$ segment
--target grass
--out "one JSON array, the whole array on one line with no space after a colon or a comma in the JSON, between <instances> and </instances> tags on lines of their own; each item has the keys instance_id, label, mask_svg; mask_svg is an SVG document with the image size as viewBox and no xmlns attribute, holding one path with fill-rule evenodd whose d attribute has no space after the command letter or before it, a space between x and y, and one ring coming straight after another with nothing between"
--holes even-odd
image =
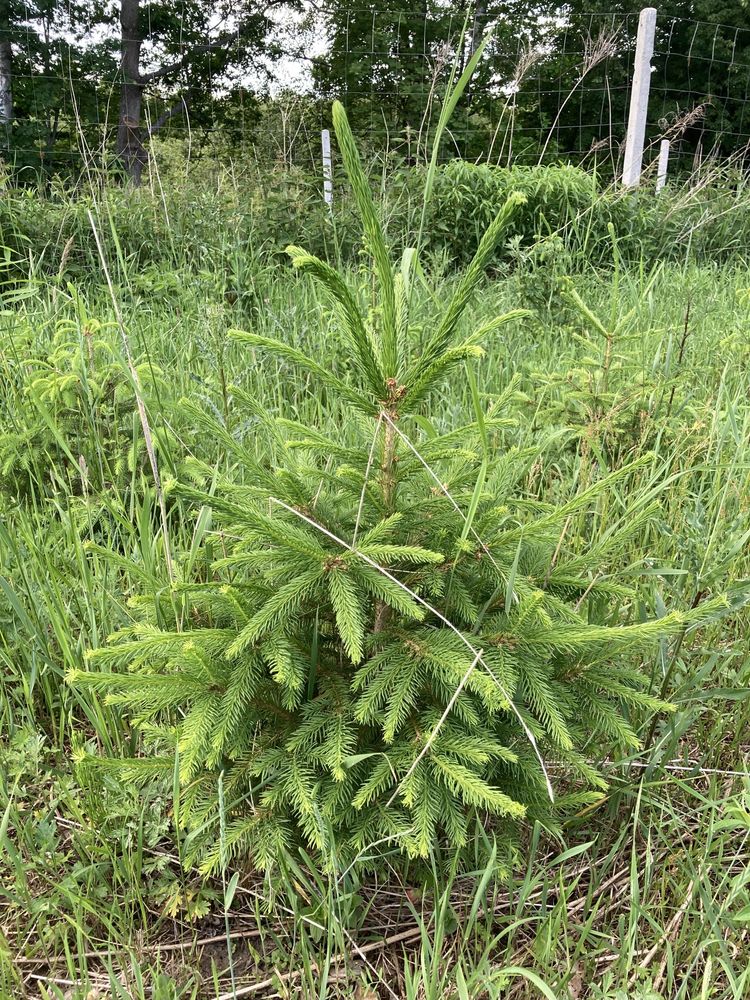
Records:
<instances>
[{"instance_id":1,"label":"grass","mask_svg":"<svg viewBox=\"0 0 750 1000\"><path fill-rule=\"evenodd\" d=\"M495 446L535 447L538 457L522 489L529 501L565 500L606 472L642 456L644 460L599 503L594 517L572 516L568 531L581 548L603 547L629 496L660 503L659 516L639 529L625 573L636 581L644 615L694 607L710 594L728 591L737 611L721 623L679 636L645 664L653 691L676 705L668 718L634 717L644 748L630 755L615 745L603 767L610 784L600 803L569 817L559 838L531 827L524 856L507 860L488 836L475 842L472 870L454 868L438 847L425 883L361 882L355 870L327 877L303 856L288 859L273 882L237 867L208 882L181 865L184 847L174 786L156 779L136 795L113 774L96 779L73 762L80 747L126 756L141 749L117 710L64 684L64 676L129 617L128 600L139 592L169 587L164 531L110 293L95 263L75 281L41 279L32 260L28 276L7 286L0 331L0 996L79 998L381 997L542 997L605 1000L739 1000L750 995L750 785L747 768L747 616L743 609L749 552L750 440L747 268L739 252L719 266L689 258L594 269L563 254L523 259L490 277L464 321L467 329L521 304L533 314L504 328L470 377L443 395L414 434L449 429L500 398L511 423ZM109 244L116 296L148 407L162 478L190 477L198 460L242 479L243 469L198 419L201 409L217 416L254 456L272 458L285 444L259 421L257 411L293 418L345 440L352 431L349 412L281 364L226 340L226 329L245 326L346 364L311 285L257 247L240 253L243 294L231 297L217 277L170 243L168 268L142 270L117 251L117 240ZM211 527L208 511L193 520L167 492L169 545L180 563L199 573ZM458 277L436 266L419 284L417 336L423 336Z\"/></svg>"}]
</instances>

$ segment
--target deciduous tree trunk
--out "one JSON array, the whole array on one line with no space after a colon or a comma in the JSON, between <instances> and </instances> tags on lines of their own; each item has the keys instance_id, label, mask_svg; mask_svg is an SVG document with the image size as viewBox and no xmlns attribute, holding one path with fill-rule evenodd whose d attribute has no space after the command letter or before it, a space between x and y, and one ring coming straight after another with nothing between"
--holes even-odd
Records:
<instances>
[{"instance_id":1,"label":"deciduous tree trunk","mask_svg":"<svg viewBox=\"0 0 750 1000\"><path fill-rule=\"evenodd\" d=\"M155 122L147 128L142 123L144 90L147 86L165 80L174 80L197 56L213 50L229 52L245 29L242 25L204 42L193 44L172 61L167 61L156 69L143 73L140 67L144 37L140 21L140 0L120 0L121 46L121 67L122 77L117 138L117 154L131 182L136 185L140 183L142 172L148 160L147 141L174 117L185 113L192 89L188 84L169 109L163 112ZM253 27L252 17L248 23Z\"/></svg>"},{"instance_id":2,"label":"deciduous tree trunk","mask_svg":"<svg viewBox=\"0 0 750 1000\"><path fill-rule=\"evenodd\" d=\"M13 69L12 64L12 52L10 38L10 26L7 14L7 3L0 1L0 125L7 124L13 119L12 82Z\"/></svg>"},{"instance_id":3,"label":"deciduous tree trunk","mask_svg":"<svg viewBox=\"0 0 750 1000\"><path fill-rule=\"evenodd\" d=\"M139 14L140 0L121 0L120 20L121 24L121 67L123 78L121 89L117 141L117 153L131 181L136 185L140 183L142 171L147 159L147 152L144 144L141 122L144 83L140 71L140 57L143 40L139 26Z\"/></svg>"},{"instance_id":4,"label":"deciduous tree trunk","mask_svg":"<svg viewBox=\"0 0 750 1000\"><path fill-rule=\"evenodd\" d=\"M486 0L477 0L475 6L470 45L469 59L473 56L480 44L482 37L487 17L487 4Z\"/></svg>"}]
</instances>

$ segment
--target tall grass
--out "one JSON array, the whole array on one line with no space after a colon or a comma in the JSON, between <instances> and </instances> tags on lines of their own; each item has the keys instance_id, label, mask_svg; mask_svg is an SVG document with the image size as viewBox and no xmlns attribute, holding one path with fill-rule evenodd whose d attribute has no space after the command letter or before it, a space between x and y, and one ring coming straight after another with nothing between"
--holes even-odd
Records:
<instances>
[{"instance_id":1,"label":"tall grass","mask_svg":"<svg viewBox=\"0 0 750 1000\"><path fill-rule=\"evenodd\" d=\"M112 304L78 206L61 199L46 239L29 243L27 209L48 218L32 197L15 195L4 203L3 239L10 245L0 332L0 995L221 997L267 981L254 995L451 997L732 998L748 995L747 895L748 785L746 763L748 635L743 582L749 574L747 513L750 492L746 240L722 221L723 266L683 256L655 266L647 259L614 264L611 233L592 234L584 213L552 243L511 248L512 265L489 277L461 323L466 330L521 304L535 314L502 328L473 377L458 382L422 426L429 435L473 418L478 393L486 407L501 397L509 423L494 445L536 449L538 457L523 487L525 501L542 511L634 457L650 457L598 503L594 516L571 517L567 535L580 549L603 548L633 495L660 504L659 517L642 528L627 571L636 583L643 615L696 605L710 593L729 590L738 612L721 625L665 643L649 663L652 690L677 706L667 721L633 717L645 745L637 755L613 745L608 766L611 787L598 806L570 819L557 842L532 828L525 861L501 867L489 840L474 844L475 870L434 877L424 885L361 885L355 872L331 882L299 856L275 885L263 885L239 868L208 884L180 866L182 845L172 786L155 780L137 798L112 775L98 785L72 767L72 751L83 744L116 756L138 749L117 710L64 685L62 676L130 617L129 598L168 586L164 532ZM243 471L181 401L212 412L255 458L273 460L286 445L254 411L297 419L347 441L354 433L334 399L323 406L318 386L291 378L287 366L225 340L225 330L241 325L288 342L343 369L346 363L309 282L285 269L266 248L261 223L236 236L236 203L204 202L201 213L151 200L143 193L124 233L120 195L96 203L107 256L141 382L162 476L191 477L201 464L243 480ZM416 275L414 308L425 337L459 277L435 253L432 272ZM167 512L170 542L185 564L202 558L200 541L213 536L206 512L193 519L173 500ZM607 268L590 267L592 238L609 247ZM614 335L609 350L576 298ZM321 230L336 253L347 253L336 232ZM354 260L349 279L362 282Z\"/></svg>"}]
</instances>

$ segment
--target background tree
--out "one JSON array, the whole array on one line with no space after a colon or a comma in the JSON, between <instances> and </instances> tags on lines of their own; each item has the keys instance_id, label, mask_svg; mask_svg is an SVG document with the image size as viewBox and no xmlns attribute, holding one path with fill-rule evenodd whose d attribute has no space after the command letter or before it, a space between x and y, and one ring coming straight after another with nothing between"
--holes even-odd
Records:
<instances>
[{"instance_id":1,"label":"background tree","mask_svg":"<svg viewBox=\"0 0 750 1000\"><path fill-rule=\"evenodd\" d=\"M665 133L692 160L693 153L702 147L706 153L715 145L724 156L736 150L750 139L750 117L745 113L750 82L750 8L736 0L717 5L704 0L669 0L659 4L649 110L648 136L654 141ZM618 1L614 3L573 1L565 7L565 30L550 33L548 55L540 65L536 95L525 94L520 102L525 126L541 132L555 123L550 151L556 155L580 155L604 145L616 156L625 132L630 77L640 8ZM560 114L560 107L593 52L595 64L586 71L585 80ZM602 42L612 41L610 49L602 54Z\"/></svg>"},{"instance_id":2,"label":"background tree","mask_svg":"<svg viewBox=\"0 0 750 1000\"><path fill-rule=\"evenodd\" d=\"M138 183L147 157L146 141L173 118L191 109L191 114L205 115L214 91L222 93L236 88L242 75L263 75L263 58L276 54L273 12L287 5L275 1L259 4L246 0L239 3L222 2L217 5L203 0L168 0L147 4L139 0L121 0L119 13L122 78L116 148L118 156L132 181ZM145 93L159 90L167 102L155 119L144 123L143 106Z\"/></svg>"},{"instance_id":3,"label":"background tree","mask_svg":"<svg viewBox=\"0 0 750 1000\"><path fill-rule=\"evenodd\" d=\"M105 120L106 79L113 76L114 65L106 57L106 47L84 43L92 12L91 4L74 2L62 4L57 0L2 0L0 8L0 119L6 126L0 139L6 157L15 168L22 170L29 167L49 173L66 161L79 165L84 148L102 137L100 123ZM86 126L93 126L97 131L94 137Z\"/></svg>"},{"instance_id":4,"label":"background tree","mask_svg":"<svg viewBox=\"0 0 750 1000\"><path fill-rule=\"evenodd\" d=\"M12 120L13 114L12 87L12 53L9 12L9 5L7 0L1 0L0 5L0 124L6 125Z\"/></svg>"},{"instance_id":5,"label":"background tree","mask_svg":"<svg viewBox=\"0 0 750 1000\"><path fill-rule=\"evenodd\" d=\"M537 27L554 6L543 3L528 7L503 0L478 0L469 12L464 3L427 1L404 10L401 0L363 3L358 0L345 0L331 9L323 30L330 43L325 53L314 61L313 76L316 91L327 100L338 96L344 103L355 130L361 135L369 132L374 142L381 142L386 135L392 147L401 144L406 154L413 153L415 140L427 141L424 132L431 106L438 106L457 54L459 69L465 65L488 28L493 28L485 55L453 120L451 147L463 155L479 155L481 151L472 141L475 132L481 132L480 144L485 147L492 130L490 125L504 101L503 84L514 78L521 39L527 31L537 38Z\"/></svg>"},{"instance_id":6,"label":"background tree","mask_svg":"<svg viewBox=\"0 0 750 1000\"><path fill-rule=\"evenodd\" d=\"M419 159L429 141L431 110L438 107L455 60L460 70L491 28L480 65L453 118L442 155L502 163L584 158L592 152L616 166L624 133L638 10L622 2L476 0L469 8L455 0L421 0L417 6L398 0L333 0L323 11L296 1L169 0L0 0L0 140L6 161L18 171L31 166L46 173L79 172L86 162L104 162L113 150L127 177L139 183L151 135L190 124L200 136L220 132L221 148L268 142L255 138L254 125L262 111L270 123L278 100L267 84L307 64L310 41L325 49L311 60L313 93L309 108L318 132L320 113L336 96L344 101L355 131L376 149L397 149L411 162ZM706 0L672 0L659 7L649 127L652 142L666 133L687 156L716 147L723 156L740 149L750 138L750 115L745 114L750 86L750 9L736 0L713 6ZM283 14L295 14L294 30L284 32Z\"/></svg>"},{"instance_id":7,"label":"background tree","mask_svg":"<svg viewBox=\"0 0 750 1000\"><path fill-rule=\"evenodd\" d=\"M343 0L328 8L319 31L331 41L312 67L316 92L327 101L337 96L345 102L354 128L377 147L384 144L414 154L416 137L424 139L425 109L439 101L464 28L466 32L459 60L464 62L488 27L493 30L477 74L454 118L445 155L529 163L562 158L610 158L615 169L626 127L629 86L639 9L623 2L513 3L477 0L469 10L462 4L429 0L407 9L400 0L366 2ZM734 151L750 138L750 117L745 112L750 74L750 10L737 0L716 7L705 0L675 0L659 6L649 133L654 141L665 132L688 153L717 144L722 154Z\"/></svg>"}]
</instances>

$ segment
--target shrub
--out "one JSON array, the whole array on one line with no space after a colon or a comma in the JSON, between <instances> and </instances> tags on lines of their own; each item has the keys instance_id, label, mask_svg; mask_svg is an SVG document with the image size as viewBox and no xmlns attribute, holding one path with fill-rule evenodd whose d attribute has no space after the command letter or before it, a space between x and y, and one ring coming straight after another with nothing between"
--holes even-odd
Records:
<instances>
[{"instance_id":1,"label":"shrub","mask_svg":"<svg viewBox=\"0 0 750 1000\"><path fill-rule=\"evenodd\" d=\"M749 252L750 240L745 224L748 187L742 178L717 172L712 178L665 191L657 198L649 186L635 193L616 186L602 189L596 174L569 164L505 168L456 160L441 168L436 178L434 199L428 217L429 249L448 252L455 263L462 267L471 259L487 226L511 191L525 194L526 204L516 212L493 259L515 265L519 249L529 252L561 239L575 267L612 266L612 236L615 240L622 260L683 259L686 252L694 258L726 259Z\"/></svg>"},{"instance_id":2,"label":"shrub","mask_svg":"<svg viewBox=\"0 0 750 1000\"><path fill-rule=\"evenodd\" d=\"M222 554L206 579L136 600L137 622L90 655L90 669L74 671L70 681L100 692L129 712L152 748L151 757L98 763L137 783L180 770L182 822L191 830L189 855L210 871L234 856L273 867L299 842L331 866L373 857L373 844L425 858L440 838L459 848L468 842L474 825L493 823L501 835L511 835L525 816L551 823L562 806L590 801L603 783L588 759L598 740L638 744L627 710L661 708L626 655L695 620L672 613L657 621L629 621L629 592L611 579L626 533L608 532L589 550L575 540L587 531L586 510L633 466L605 477L557 509L528 503L516 486L538 452L500 447L513 384L491 412L483 413L476 393L476 419L466 427L427 436L415 449L410 440L434 390L482 350L479 343L519 312L499 317L461 338L459 321L501 237L525 201L512 193L490 224L447 309L417 353L409 326L414 261L407 258L395 272L342 107L334 105L334 123L362 221L380 295L376 308L363 308L336 269L297 247L288 248L295 267L312 275L331 304L351 361L343 373L279 340L237 331L234 339L293 363L316 381L322 398L334 396L348 403L359 443L284 419L267 433L284 436L284 464L270 469L258 465L221 425L204 416L231 456L246 464L249 486L217 478L209 490L174 486L185 500L211 512ZM552 805L544 759L552 756L568 769L568 796ZM623 521L631 542L654 511L641 503Z\"/></svg>"},{"instance_id":3,"label":"shrub","mask_svg":"<svg viewBox=\"0 0 750 1000\"><path fill-rule=\"evenodd\" d=\"M526 244L541 236L556 231L595 206L599 195L596 178L590 173L572 165L502 168L485 164L477 165L455 159L440 170L436 179L434 196L429 215L429 247L448 247L455 261L460 264L468 263L476 251L482 237L500 207L513 192L524 194L524 201L511 218L497 253L504 257L504 248L514 236L520 236Z\"/></svg>"},{"instance_id":4,"label":"shrub","mask_svg":"<svg viewBox=\"0 0 750 1000\"><path fill-rule=\"evenodd\" d=\"M104 223L99 225L108 260L116 262L119 254L136 268L166 257L172 245L162 206L146 192L110 190L103 201L88 194L73 196L59 184L47 194L31 189L6 191L0 202L0 243L11 251L16 264L8 276L23 280L28 277L30 269L35 275L51 277L65 274L76 278L87 277L99 268L99 259L88 211L97 211L97 205L103 206Z\"/></svg>"}]
</instances>

